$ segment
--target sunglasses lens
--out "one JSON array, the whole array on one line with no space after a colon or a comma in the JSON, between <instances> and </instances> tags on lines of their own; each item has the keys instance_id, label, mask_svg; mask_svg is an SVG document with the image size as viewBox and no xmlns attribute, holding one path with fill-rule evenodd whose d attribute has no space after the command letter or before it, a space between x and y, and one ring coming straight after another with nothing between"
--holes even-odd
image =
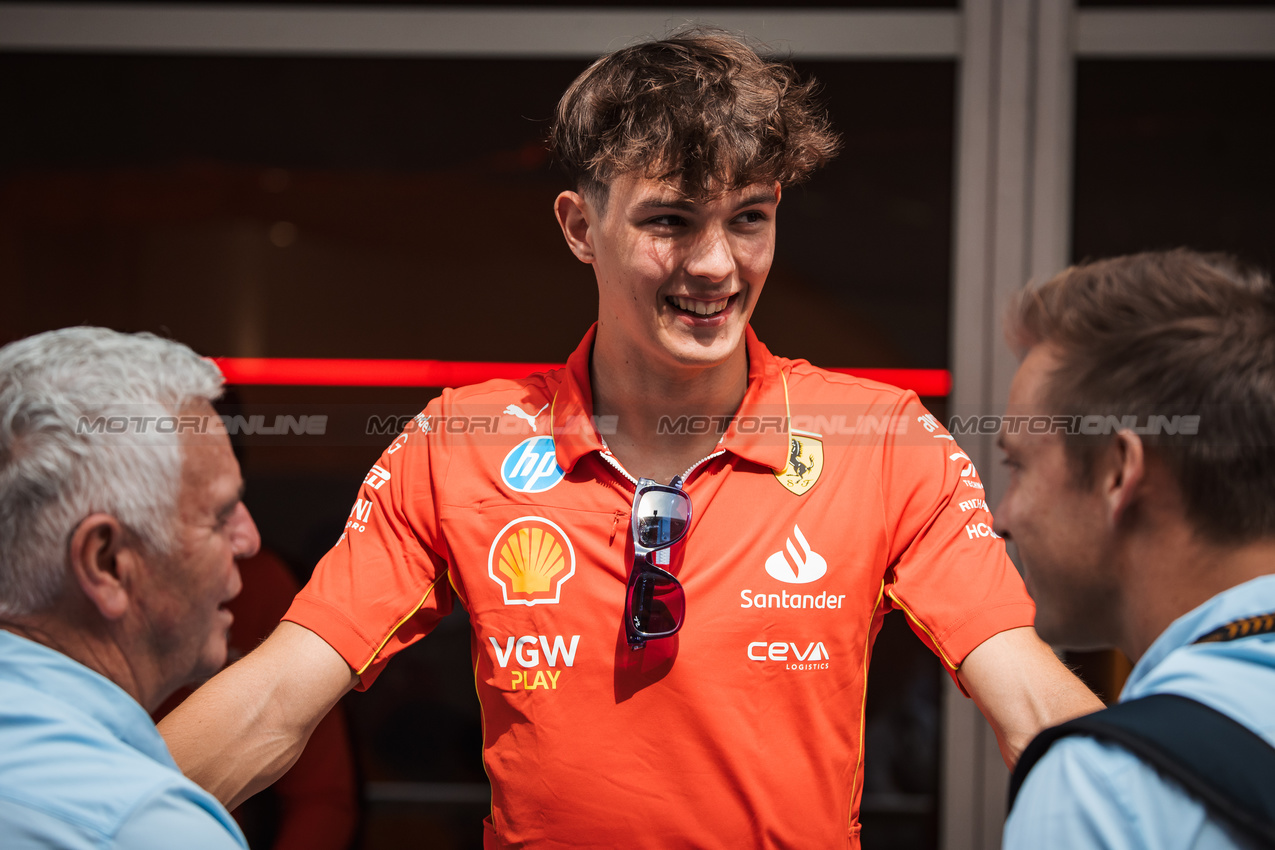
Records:
<instances>
[{"instance_id":1,"label":"sunglasses lens","mask_svg":"<svg viewBox=\"0 0 1275 850\"><path fill-rule=\"evenodd\" d=\"M669 635L677 631L683 621L685 610L685 597L681 584L670 576L643 570L633 581L630 587L629 609L633 628L638 632L650 637Z\"/></svg>"},{"instance_id":2,"label":"sunglasses lens","mask_svg":"<svg viewBox=\"0 0 1275 850\"><path fill-rule=\"evenodd\" d=\"M655 490L649 490L642 494L635 511L637 515L637 542L643 547L650 549L668 545L680 539L685 533L690 515L690 501L686 494Z\"/></svg>"}]
</instances>

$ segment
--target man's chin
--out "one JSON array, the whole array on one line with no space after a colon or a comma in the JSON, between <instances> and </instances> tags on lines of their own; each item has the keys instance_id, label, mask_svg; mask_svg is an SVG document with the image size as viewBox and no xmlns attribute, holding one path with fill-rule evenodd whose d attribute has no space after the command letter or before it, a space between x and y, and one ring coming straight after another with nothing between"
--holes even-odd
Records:
<instances>
[{"instance_id":1,"label":"man's chin","mask_svg":"<svg viewBox=\"0 0 1275 850\"><path fill-rule=\"evenodd\" d=\"M675 340L669 347L670 353L682 366L706 368L719 366L728 362L743 349L743 333L716 332L693 335L688 334L686 338Z\"/></svg>"},{"instance_id":2,"label":"man's chin","mask_svg":"<svg viewBox=\"0 0 1275 850\"><path fill-rule=\"evenodd\" d=\"M210 647L199 661L198 665L192 671L186 685L193 689L203 684L223 669L226 665L229 655L228 644L224 637L214 646Z\"/></svg>"}]
</instances>

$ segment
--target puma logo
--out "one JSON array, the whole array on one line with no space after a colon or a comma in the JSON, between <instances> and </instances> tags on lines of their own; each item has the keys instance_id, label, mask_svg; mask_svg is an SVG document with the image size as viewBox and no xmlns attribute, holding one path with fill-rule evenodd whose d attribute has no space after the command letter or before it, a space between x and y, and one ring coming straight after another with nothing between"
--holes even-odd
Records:
<instances>
[{"instance_id":1,"label":"puma logo","mask_svg":"<svg viewBox=\"0 0 1275 850\"><path fill-rule=\"evenodd\" d=\"M506 407L504 411L505 414L514 416L527 422L530 426L533 432L537 432L537 417L549 406L547 403L534 414L529 414L515 405L511 404Z\"/></svg>"}]
</instances>

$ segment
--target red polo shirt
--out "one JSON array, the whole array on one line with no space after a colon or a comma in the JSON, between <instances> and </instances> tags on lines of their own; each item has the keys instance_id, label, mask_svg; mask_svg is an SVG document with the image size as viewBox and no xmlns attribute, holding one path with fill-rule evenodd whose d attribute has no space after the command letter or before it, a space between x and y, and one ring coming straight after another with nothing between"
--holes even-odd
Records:
<instances>
[{"instance_id":1,"label":"red polo shirt","mask_svg":"<svg viewBox=\"0 0 1275 850\"><path fill-rule=\"evenodd\" d=\"M685 475L694 515L685 544L669 566L686 588L686 621L678 635L630 651L621 619L632 551L628 524L635 484L602 442L612 423L592 420L589 366L592 330L561 371L443 392L387 450L369 473L343 534L285 617L319 633L358 671L365 689L394 654L424 636L458 599L470 614L475 679L484 719L484 762L494 788L487 847L857 847L865 682L873 640L888 609L903 608L917 634L953 672L971 650L998 631L1032 624L1035 610L991 525L981 484L970 461L912 393L775 357L748 331L749 389L735 418L683 417L661 423L669 431L722 432L718 450Z\"/></svg>"}]
</instances>

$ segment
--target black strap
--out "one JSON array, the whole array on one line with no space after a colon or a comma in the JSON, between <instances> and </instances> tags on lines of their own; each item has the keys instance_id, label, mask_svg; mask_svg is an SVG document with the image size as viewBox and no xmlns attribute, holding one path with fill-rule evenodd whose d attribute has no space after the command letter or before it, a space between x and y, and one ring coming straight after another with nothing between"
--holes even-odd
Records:
<instances>
[{"instance_id":1,"label":"black strap","mask_svg":"<svg viewBox=\"0 0 1275 850\"><path fill-rule=\"evenodd\" d=\"M1263 846L1275 847L1275 748L1247 727L1228 716L1194 700L1173 694L1157 694L1125 702L1043 731L1024 751L1011 777L1009 803L1011 810L1026 775L1057 739L1070 735L1085 735L1122 746L1167 777L1174 779L1221 819Z\"/></svg>"},{"instance_id":2,"label":"black strap","mask_svg":"<svg viewBox=\"0 0 1275 850\"><path fill-rule=\"evenodd\" d=\"M1218 628L1198 639L1193 643L1224 642L1269 633L1275 631L1275 612L1236 620Z\"/></svg>"}]
</instances>

